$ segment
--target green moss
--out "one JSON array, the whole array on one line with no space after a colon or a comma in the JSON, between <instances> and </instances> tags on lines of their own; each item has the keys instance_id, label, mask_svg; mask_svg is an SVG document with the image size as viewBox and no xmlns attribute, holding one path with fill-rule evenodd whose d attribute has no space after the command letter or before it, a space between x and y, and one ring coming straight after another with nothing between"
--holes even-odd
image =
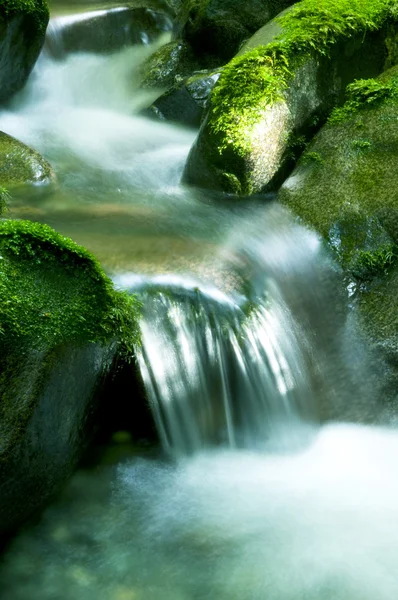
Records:
<instances>
[{"instance_id":1,"label":"green moss","mask_svg":"<svg viewBox=\"0 0 398 600\"><path fill-rule=\"evenodd\" d=\"M305 152L302 157L302 160L303 164L317 164L321 165L325 162L321 155L317 152Z\"/></svg>"},{"instance_id":2,"label":"green moss","mask_svg":"<svg viewBox=\"0 0 398 600\"><path fill-rule=\"evenodd\" d=\"M398 77L385 82L379 79L355 80L352 84L348 85L346 90L347 100L342 107L336 107L332 112L328 121L330 124L343 122L362 109L371 106L378 104L388 99L393 99L398 97Z\"/></svg>"},{"instance_id":3,"label":"green moss","mask_svg":"<svg viewBox=\"0 0 398 600\"><path fill-rule=\"evenodd\" d=\"M36 23L38 31L39 32L44 34L49 20L49 8L46 0L2 0L0 7L0 17L7 18L17 14L21 14L31 15Z\"/></svg>"},{"instance_id":4,"label":"green moss","mask_svg":"<svg viewBox=\"0 0 398 600\"><path fill-rule=\"evenodd\" d=\"M242 192L242 187L240 182L238 178L234 174L230 173L224 172L221 177L223 185L223 189L228 193L240 195Z\"/></svg>"},{"instance_id":5,"label":"green moss","mask_svg":"<svg viewBox=\"0 0 398 600\"><path fill-rule=\"evenodd\" d=\"M365 273L369 276L379 275L383 275L387 274L389 269L395 261L397 256L397 248L394 244L388 243L377 248L373 251L367 250L360 250L357 255L356 259L356 263L354 268L357 272L357 276L361 277L360 273Z\"/></svg>"},{"instance_id":6,"label":"green moss","mask_svg":"<svg viewBox=\"0 0 398 600\"><path fill-rule=\"evenodd\" d=\"M282 28L281 34L271 43L266 46L262 46L235 58L224 68L219 81L212 94L212 107L209 123L211 129L219 138L218 146L220 154L232 145L239 156L245 156L250 149L250 134L261 119L266 108L284 99L284 93L292 76L293 68L311 56L327 55L331 46L341 39L350 37L356 34L379 29L387 20L395 18L395 0L302 0L285 15L277 20Z\"/></svg>"},{"instance_id":7,"label":"green moss","mask_svg":"<svg viewBox=\"0 0 398 600\"><path fill-rule=\"evenodd\" d=\"M0 328L2 349L11 351L18 347L44 350L69 342L78 344L95 343L105 343L116 339L122 352L131 357L135 344L140 342L137 322L140 304L134 296L115 290L111 281L103 272L99 264L91 254L71 240L58 234L48 226L30 222L6 220L0 223Z\"/></svg>"},{"instance_id":8,"label":"green moss","mask_svg":"<svg viewBox=\"0 0 398 600\"><path fill-rule=\"evenodd\" d=\"M10 198L10 195L8 191L5 187L0 187L0 216L4 214L5 213L7 209L7 205Z\"/></svg>"},{"instance_id":9,"label":"green moss","mask_svg":"<svg viewBox=\"0 0 398 600\"><path fill-rule=\"evenodd\" d=\"M351 144L354 149L363 150L369 149L371 146L371 142L366 140L353 140Z\"/></svg>"}]
</instances>

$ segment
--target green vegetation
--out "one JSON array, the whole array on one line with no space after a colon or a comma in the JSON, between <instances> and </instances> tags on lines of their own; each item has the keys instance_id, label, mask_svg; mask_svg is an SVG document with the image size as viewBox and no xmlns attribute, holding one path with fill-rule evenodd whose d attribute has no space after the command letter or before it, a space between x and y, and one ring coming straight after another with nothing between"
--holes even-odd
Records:
<instances>
[{"instance_id":1,"label":"green vegetation","mask_svg":"<svg viewBox=\"0 0 398 600\"><path fill-rule=\"evenodd\" d=\"M211 129L218 137L218 148L220 153L233 146L238 155L245 156L250 149L250 134L261 119L266 108L284 99L284 94L292 75L292 70L311 56L327 55L331 46L341 39L350 37L356 34L379 29L385 22L395 17L396 0L302 0L285 15L277 20L283 30L272 43L257 48L233 59L223 70L219 81L212 94L212 107L209 124ZM368 100L373 96L368 88ZM367 94L366 90L362 90L362 95Z\"/></svg>"},{"instance_id":2,"label":"green vegetation","mask_svg":"<svg viewBox=\"0 0 398 600\"><path fill-rule=\"evenodd\" d=\"M354 270L360 278L362 273L367 277L371 277L375 275L387 275L389 267L391 267L395 261L397 256L395 244L387 243L377 248L373 251L367 250L360 250L356 257Z\"/></svg>"},{"instance_id":3,"label":"green vegetation","mask_svg":"<svg viewBox=\"0 0 398 600\"><path fill-rule=\"evenodd\" d=\"M317 152L305 152L302 157L302 160L303 164L308 164L313 163L321 165L325 162L321 155Z\"/></svg>"},{"instance_id":4,"label":"green vegetation","mask_svg":"<svg viewBox=\"0 0 398 600\"><path fill-rule=\"evenodd\" d=\"M68 238L61 236L48 226L30 222L6 220L0 223L0 329L2 349L29 348L44 350L69 342L80 344L117 342L122 353L128 358L132 356L134 346L139 343L138 319L140 304L135 296L115 290L111 281L103 272L99 264L91 254Z\"/></svg>"},{"instance_id":5,"label":"green vegetation","mask_svg":"<svg viewBox=\"0 0 398 600\"><path fill-rule=\"evenodd\" d=\"M15 14L23 13L27 15L31 15L36 23L38 32L44 34L46 29L49 18L49 8L46 0L2 0L0 7L0 18L3 17L9 18Z\"/></svg>"},{"instance_id":6,"label":"green vegetation","mask_svg":"<svg viewBox=\"0 0 398 600\"><path fill-rule=\"evenodd\" d=\"M5 187L0 187L0 216L4 214L5 213L7 209L7 205L10 198L10 195L8 191Z\"/></svg>"},{"instance_id":7,"label":"green vegetation","mask_svg":"<svg viewBox=\"0 0 398 600\"><path fill-rule=\"evenodd\" d=\"M370 142L366 140L353 140L352 142L352 146L354 149L363 150L369 149L371 146L371 142Z\"/></svg>"},{"instance_id":8,"label":"green vegetation","mask_svg":"<svg viewBox=\"0 0 398 600\"><path fill-rule=\"evenodd\" d=\"M347 86L346 91L347 100L343 107L336 107L332 112L328 121L330 123L340 123L351 117L359 110L366 107L373 106L388 99L398 98L398 76L388 81L384 81L379 79L355 80L353 83Z\"/></svg>"}]
</instances>

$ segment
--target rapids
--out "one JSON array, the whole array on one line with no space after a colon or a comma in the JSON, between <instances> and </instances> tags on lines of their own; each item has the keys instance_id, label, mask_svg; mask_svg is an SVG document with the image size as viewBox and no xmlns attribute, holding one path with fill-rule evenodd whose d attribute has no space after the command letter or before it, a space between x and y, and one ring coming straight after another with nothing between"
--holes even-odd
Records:
<instances>
[{"instance_id":1,"label":"rapids","mask_svg":"<svg viewBox=\"0 0 398 600\"><path fill-rule=\"evenodd\" d=\"M0 598L6 600L394 600L398 595L398 479L398 434L395 429L367 424L384 420L373 362L362 343L336 266L330 261L318 237L298 224L269 197L238 202L183 188L178 181L195 132L146 118L140 111L151 99L137 84L137 68L155 47L143 45L107 55L77 53L58 61L43 53L25 90L0 115L0 128L37 149L53 164L59 181L56 189L13 194L9 216L45 222L94 252L118 285L139 294L144 303L142 326L143 343L138 360L163 448L115 437L94 467L83 464L58 499L11 541L0 559ZM323 424L326 420L362 422Z\"/></svg>"}]
</instances>

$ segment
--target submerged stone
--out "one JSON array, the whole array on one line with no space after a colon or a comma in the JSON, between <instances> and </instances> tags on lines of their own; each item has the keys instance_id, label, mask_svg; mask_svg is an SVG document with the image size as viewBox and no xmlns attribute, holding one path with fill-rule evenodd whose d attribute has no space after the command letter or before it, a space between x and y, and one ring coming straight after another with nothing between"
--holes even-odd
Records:
<instances>
[{"instance_id":1,"label":"submerged stone","mask_svg":"<svg viewBox=\"0 0 398 600\"><path fill-rule=\"evenodd\" d=\"M49 184L55 182L56 178L55 174L50 164L36 151L30 148L18 140L1 131L0 133L0 186L10 187L28 184L43 185Z\"/></svg>"},{"instance_id":2,"label":"submerged stone","mask_svg":"<svg viewBox=\"0 0 398 600\"><path fill-rule=\"evenodd\" d=\"M25 83L39 55L44 42L45 34L49 18L49 10L46 0L4 0L0 6L0 102L4 102L21 89Z\"/></svg>"},{"instance_id":3,"label":"submerged stone","mask_svg":"<svg viewBox=\"0 0 398 600\"><path fill-rule=\"evenodd\" d=\"M96 422L97 392L116 352L130 357L139 338L137 321L139 304L134 297L114 290L112 283L104 274L95 259L83 249L46 226L24 221L2 221L0 227L0 534L11 529L44 504L70 474L92 436Z\"/></svg>"},{"instance_id":4,"label":"submerged stone","mask_svg":"<svg viewBox=\"0 0 398 600\"><path fill-rule=\"evenodd\" d=\"M388 25L393 17L387 0L367 4L342 0L338 3L327 0L320 6L312 0L303 0L258 31L237 56L224 68L212 94L208 114L189 156L184 174L184 181L194 185L247 195L276 188L283 180L305 142L326 118L334 106L342 102L346 85L356 78L378 76L386 66L397 62L394 47L395 33Z\"/></svg>"}]
</instances>

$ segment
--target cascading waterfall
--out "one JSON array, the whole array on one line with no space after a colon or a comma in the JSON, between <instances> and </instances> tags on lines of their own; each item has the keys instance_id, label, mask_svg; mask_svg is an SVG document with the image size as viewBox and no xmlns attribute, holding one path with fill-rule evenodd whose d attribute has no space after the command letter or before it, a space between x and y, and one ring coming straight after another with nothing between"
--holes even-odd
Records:
<instances>
[{"instance_id":1,"label":"cascading waterfall","mask_svg":"<svg viewBox=\"0 0 398 600\"><path fill-rule=\"evenodd\" d=\"M304 334L295 322L274 283L270 281L264 297L255 304L240 299L232 300L215 290L184 287L184 280L178 289L175 278L161 289L153 285L139 292L144 306L141 326L142 336L142 347L139 353L140 368L164 447L169 452L179 455L202 450L213 443L220 443L232 447L246 447L291 448L299 440L304 428L299 425L306 420L314 419L314 405L304 357Z\"/></svg>"}]
</instances>

